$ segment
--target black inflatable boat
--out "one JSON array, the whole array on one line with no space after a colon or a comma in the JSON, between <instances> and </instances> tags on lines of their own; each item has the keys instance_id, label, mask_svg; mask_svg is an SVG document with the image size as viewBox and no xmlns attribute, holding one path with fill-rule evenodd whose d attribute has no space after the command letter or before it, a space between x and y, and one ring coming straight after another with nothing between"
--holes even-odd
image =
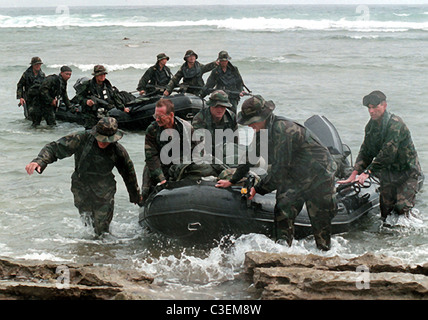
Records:
<instances>
[{"instance_id":1,"label":"black inflatable boat","mask_svg":"<svg viewBox=\"0 0 428 320\"><path fill-rule=\"evenodd\" d=\"M193 180L170 181L161 186L157 186L155 190L148 199L145 206L140 213L139 222L150 230L170 238L178 238L193 241L211 241L229 234L238 235L250 233L260 233L269 236L275 236L274 212L275 192L263 196L258 194L250 202L241 193L242 186L233 186L227 189L215 188L216 177ZM346 231L359 219L369 211L379 205L378 182L370 179L363 187L357 184L343 185L337 185L338 212L332 221L332 233L338 233ZM310 118L304 124L311 129L329 149L339 165L343 167L343 161L350 153L349 148L343 144L335 128L325 117L316 115ZM311 224L305 206L295 220L295 238L300 238L311 234ZM348 172L344 172L342 177L346 177L352 170L348 162Z\"/></svg>"},{"instance_id":2,"label":"black inflatable boat","mask_svg":"<svg viewBox=\"0 0 428 320\"><path fill-rule=\"evenodd\" d=\"M131 108L129 113L114 108L108 112L109 116L116 118L121 129L137 131L138 130L146 130L149 125L154 121L153 116L155 109L156 102L161 98L161 95L147 98L142 97L125 103L125 106ZM184 93L178 93L167 97L174 103L175 115L186 120L191 121L194 115L202 109L204 105L204 100L192 94ZM84 125L84 120L81 112L73 112L66 108L62 103L56 112L56 119L62 121L69 122L73 122ZM72 111L73 110L79 109L79 105L73 105Z\"/></svg>"}]
</instances>

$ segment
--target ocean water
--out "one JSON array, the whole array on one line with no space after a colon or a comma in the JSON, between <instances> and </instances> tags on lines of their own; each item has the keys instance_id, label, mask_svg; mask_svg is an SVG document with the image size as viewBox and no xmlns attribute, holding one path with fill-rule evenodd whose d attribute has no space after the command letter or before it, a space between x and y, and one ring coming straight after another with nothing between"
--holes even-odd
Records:
<instances>
[{"instance_id":1,"label":"ocean water","mask_svg":"<svg viewBox=\"0 0 428 320\"><path fill-rule=\"evenodd\" d=\"M381 90L388 96L388 109L403 118L410 129L424 169L428 168L427 120L428 112L427 70L428 66L428 5L422 6L220 6L152 7L69 7L0 9L0 164L0 256L16 258L79 262L142 270L154 276L156 286L151 299L251 299L255 297L242 275L245 252L253 250L350 257L369 252L400 258L409 263L424 263L428 261L428 198L425 190L418 194L416 205L420 217L395 221L395 228L380 228L379 211L374 209L349 232L332 236L333 248L327 254L317 250L312 237L294 242L291 248L275 243L265 236L253 234L231 239L207 248L184 247L174 241L165 241L154 235L148 234L138 225L138 207L130 204L121 176L116 174L118 185L115 212L110 235L99 240L81 224L70 190L70 179L74 163L71 157L50 165L42 175L27 176L24 168L45 144L82 128L75 124L60 123L54 128L42 127L35 129L25 120L15 98L16 84L33 56L40 56L44 62L43 69L46 74L57 73L62 65L69 65L74 71L68 87L69 96L74 97L73 83L80 77L89 77L95 64L104 64L109 71L108 79L121 90L134 91L144 71L153 64L158 53L164 52L171 58L168 63L174 73L182 63L185 50L192 49L199 54L199 62L206 63L215 60L219 51L227 49L249 89L275 102L277 113L302 122L313 114L325 115L337 128L342 139L351 149L354 161L363 138L364 127L369 119L367 109L361 106L362 97L373 90ZM121 141L130 153L141 181L144 164L144 132L128 132Z\"/></svg>"}]
</instances>

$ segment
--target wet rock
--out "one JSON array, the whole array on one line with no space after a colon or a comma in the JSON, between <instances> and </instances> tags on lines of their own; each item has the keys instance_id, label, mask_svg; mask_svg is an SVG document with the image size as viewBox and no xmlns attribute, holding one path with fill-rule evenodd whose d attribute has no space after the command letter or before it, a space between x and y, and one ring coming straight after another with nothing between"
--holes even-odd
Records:
<instances>
[{"instance_id":1,"label":"wet rock","mask_svg":"<svg viewBox=\"0 0 428 320\"><path fill-rule=\"evenodd\" d=\"M139 299L150 298L150 285L153 281L153 278L134 270L119 270L111 268L91 265L82 265L70 263L61 264L52 262L20 260L0 259L0 299Z\"/></svg>"},{"instance_id":2,"label":"wet rock","mask_svg":"<svg viewBox=\"0 0 428 320\"><path fill-rule=\"evenodd\" d=\"M311 254L307 255L293 255L280 253L247 252L245 260L246 273L251 277L255 287L260 291L261 299L344 299L348 300L357 299L428 299L428 283L427 270L428 264L413 266L404 264L401 260L381 255L378 256L370 253L351 259L345 259L337 256L333 257L324 257Z\"/></svg>"}]
</instances>

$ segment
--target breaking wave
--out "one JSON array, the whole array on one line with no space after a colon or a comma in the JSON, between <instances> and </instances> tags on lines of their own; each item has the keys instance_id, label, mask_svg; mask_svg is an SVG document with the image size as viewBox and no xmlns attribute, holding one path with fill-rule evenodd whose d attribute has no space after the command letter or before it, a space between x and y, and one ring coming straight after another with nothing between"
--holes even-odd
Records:
<instances>
[{"instance_id":1,"label":"breaking wave","mask_svg":"<svg viewBox=\"0 0 428 320\"><path fill-rule=\"evenodd\" d=\"M90 15L74 15L55 14L51 15L41 15L35 16L29 15L16 17L5 15L0 15L0 28L30 28L53 27L61 28L74 27L102 27L115 26L132 28L137 27L150 27L167 28L190 27L198 26L241 31L257 31L278 32L290 30L340 30L366 32L401 32L413 30L419 30L428 31L428 22L381 21L371 20L351 20L343 18L338 20L324 19L320 20L306 19L272 18L261 17L253 18L239 18L213 19L158 21L143 16L121 17L110 17L103 15L96 14Z\"/></svg>"}]
</instances>

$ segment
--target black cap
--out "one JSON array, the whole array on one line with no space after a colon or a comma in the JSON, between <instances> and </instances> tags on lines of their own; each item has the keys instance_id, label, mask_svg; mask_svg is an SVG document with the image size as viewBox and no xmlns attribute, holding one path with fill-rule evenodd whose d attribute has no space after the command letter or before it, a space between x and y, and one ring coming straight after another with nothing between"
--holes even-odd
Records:
<instances>
[{"instance_id":1,"label":"black cap","mask_svg":"<svg viewBox=\"0 0 428 320\"><path fill-rule=\"evenodd\" d=\"M363 105L367 107L370 105L378 106L381 102L386 101L386 95L382 92L378 90L376 90L365 96L364 95L363 101Z\"/></svg>"}]
</instances>

